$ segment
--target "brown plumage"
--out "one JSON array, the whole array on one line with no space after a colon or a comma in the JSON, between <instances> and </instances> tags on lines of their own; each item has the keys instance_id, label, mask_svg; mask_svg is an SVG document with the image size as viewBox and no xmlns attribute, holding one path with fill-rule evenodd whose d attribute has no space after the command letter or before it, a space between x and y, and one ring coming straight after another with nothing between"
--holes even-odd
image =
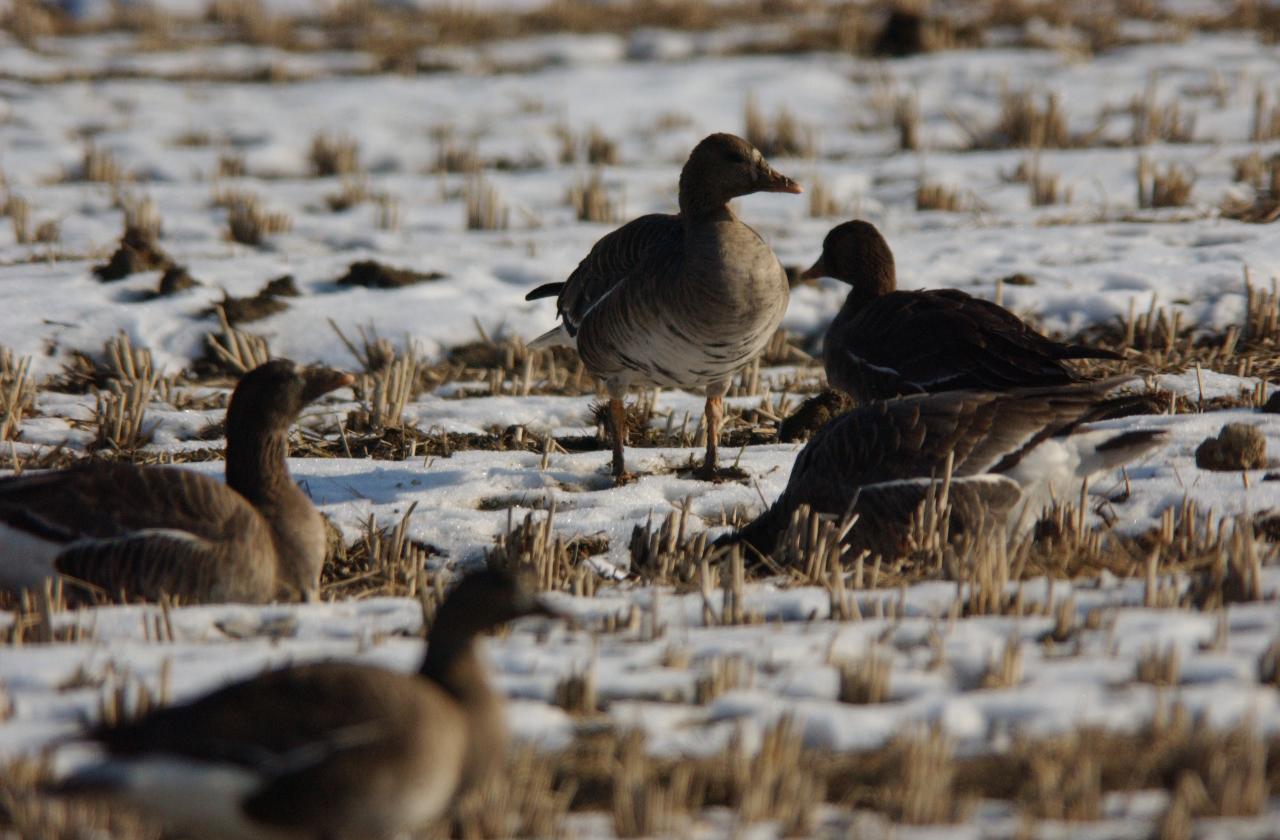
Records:
<instances>
[{"instance_id":1,"label":"brown plumage","mask_svg":"<svg viewBox=\"0 0 1280 840\"><path fill-rule=\"evenodd\" d=\"M954 290L897 291L893 253L875 226L863 221L851 221L835 227L825 238L822 256L802 275L806 278L830 276L853 286L843 306L828 329L824 345L824 364L830 384L863 402L906 394L968 389L1003 390L1068 384L1082 379L1065 361L1086 358L1117 359L1122 357L1110 351L1054 341L1042 335L1000 305Z\"/></svg>"},{"instance_id":2,"label":"brown plumage","mask_svg":"<svg viewBox=\"0 0 1280 840\"><path fill-rule=\"evenodd\" d=\"M1081 425L1111 411L1115 402L1104 395L1122 379L1003 393L956 391L875 402L835 418L817 432L796 458L787 487L776 502L751 524L723 541L744 540L764 555L771 553L796 508L802 504L819 513L841 515L853 509L860 516L846 540L851 548L892 555L904 546L911 518L933 482L943 478L949 455L952 459L952 534L972 531L985 523L1014 524L1014 509L1028 508L1021 524L1030 526L1044 505L1054 498L1074 498L1085 478L1129 461L1156 447L1164 435L1158 431L1093 430Z\"/></svg>"},{"instance_id":3,"label":"brown plumage","mask_svg":"<svg viewBox=\"0 0 1280 840\"><path fill-rule=\"evenodd\" d=\"M323 368L303 369L289 360L277 359L248 372L238 384L227 410L226 483L185 469L87 461L67 469L0 479L0 584L11 589L35 587L56 573L113 597L156 600L163 592L184 602L263 601L309 597L316 595L325 548L324 522L308 497L290 478L285 462L288 430L304 406L322 395L352 382L351 375Z\"/></svg>"},{"instance_id":4,"label":"brown plumage","mask_svg":"<svg viewBox=\"0 0 1280 840\"><path fill-rule=\"evenodd\" d=\"M565 344L577 348L588 371L604 382L609 393L614 477L626 481L623 448L626 422L621 400L632 385L704 390L707 400L708 447L702 475L715 478L722 400L732 376L762 350L779 325L788 301L788 280L774 253L753 229L739 221L727 205L735 197L763 191L800 193L797 183L775 171L752 145L731 134L712 134L696 146L681 172L678 215L653 214L638 218L600 239L565 282L542 285L528 294L530 300L556 295L560 324L531 345Z\"/></svg>"},{"instance_id":5,"label":"brown plumage","mask_svg":"<svg viewBox=\"0 0 1280 840\"><path fill-rule=\"evenodd\" d=\"M78 771L62 785L63 792L105 792L133 802L170 826L204 838L385 838L416 830L441 817L460 793L500 766L506 743L502 701L490 688L475 650L477 635L524 615L552 613L509 575L487 570L466 576L442 603L429 633L426 657L415 675L352 663L328 662L286 667L226 687L188 703L156 711L133 723L93 729L87 736L107 749L108 760Z\"/></svg>"}]
</instances>

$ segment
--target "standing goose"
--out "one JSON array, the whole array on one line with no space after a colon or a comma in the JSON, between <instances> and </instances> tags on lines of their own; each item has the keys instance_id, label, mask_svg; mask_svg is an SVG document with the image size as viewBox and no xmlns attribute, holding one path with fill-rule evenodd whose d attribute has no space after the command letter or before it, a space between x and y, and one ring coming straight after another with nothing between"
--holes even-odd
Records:
<instances>
[{"instance_id":1,"label":"standing goose","mask_svg":"<svg viewBox=\"0 0 1280 840\"><path fill-rule=\"evenodd\" d=\"M739 220L727 204L731 199L757 192L801 193L799 185L774 170L753 145L731 134L709 135L694 148L680 175L678 215L653 214L640 217L600 239L565 282L546 284L527 294L527 301L555 295L562 323L530 344L535 347L562 343L577 349L588 371L604 382L608 393L613 455L612 472L619 484L627 479L623 451L626 433L623 400L631 385L702 389L706 395L707 454L699 476L715 479L723 397L733 374L760 354L780 323L788 302L788 277L770 248L753 229Z\"/></svg>"},{"instance_id":2,"label":"standing goose","mask_svg":"<svg viewBox=\"0 0 1280 840\"><path fill-rule=\"evenodd\" d=\"M836 417L819 430L798 455L785 490L769 509L724 542L745 541L762 554L770 554L799 504L819 513L841 515L852 509L860 515L846 541L850 548L896 557L905 544L911 519L933 484L944 475L949 454L954 456L950 489L952 534L975 530L985 523L1031 526L1043 507L1054 499L1074 499L1084 479L1133 460L1160 444L1164 432L1147 430L1125 431L1080 428L1124 400L1107 400L1103 394L1122 379L1093 383L1006 392L952 391L872 403Z\"/></svg>"},{"instance_id":3,"label":"standing goose","mask_svg":"<svg viewBox=\"0 0 1280 840\"><path fill-rule=\"evenodd\" d=\"M858 403L907 394L969 389L1000 391L1014 388L1065 385L1081 379L1064 361L1073 358L1121 359L1120 355L1106 350L1052 341L999 305L952 289L896 291L895 261L888 244L872 224L857 219L835 227L826 236L821 257L800 277L807 279L830 276L853 286L844 304L828 329L824 345L824 364L829 384L853 396Z\"/></svg>"},{"instance_id":4,"label":"standing goose","mask_svg":"<svg viewBox=\"0 0 1280 840\"><path fill-rule=\"evenodd\" d=\"M463 578L441 605L429 633L426 655L415 675L354 663L326 662L284 667L231 685L186 704L162 709L131 723L95 729L88 735L109 753L104 762L80 770L60 786L64 793L108 793L130 802L169 825L201 837L265 840L316 838L387 838L420 829L443 815L459 794L499 765L507 743L501 699L491 691L476 651L476 636L524 615L554 615L506 573L484 570Z\"/></svg>"},{"instance_id":5,"label":"standing goose","mask_svg":"<svg viewBox=\"0 0 1280 840\"><path fill-rule=\"evenodd\" d=\"M352 375L324 368L303 368L283 358L260 365L243 376L232 395L226 415L226 482L180 468L86 461L65 469L0 479L0 586L13 590L36 587L56 575L87 584L114 598L157 600L164 593L185 603L235 601L260 602L316 596L326 543L323 520L306 494L291 479L286 464L288 430L306 405L329 391L354 383Z\"/></svg>"}]
</instances>

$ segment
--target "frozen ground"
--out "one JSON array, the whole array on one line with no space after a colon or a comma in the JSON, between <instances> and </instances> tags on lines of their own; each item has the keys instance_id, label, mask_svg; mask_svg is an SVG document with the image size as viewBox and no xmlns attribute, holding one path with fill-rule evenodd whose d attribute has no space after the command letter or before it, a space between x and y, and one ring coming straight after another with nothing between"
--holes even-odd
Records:
<instances>
[{"instance_id":1,"label":"frozen ground","mask_svg":"<svg viewBox=\"0 0 1280 840\"><path fill-rule=\"evenodd\" d=\"M1279 99L1280 52L1247 33L1208 33L1117 48L1086 60L1077 51L999 47L876 61L837 53L737 56L726 45L761 33L648 31L626 35L543 36L437 50L421 59L445 70L418 76L377 74L364 54L231 45L145 50L122 34L48 40L36 51L0 33L0 151L5 195L26 199L32 222L57 221L58 242L18 243L16 227L0 229L0 341L46 378L123 330L167 374L189 370L218 326L209 307L291 273L301 293L281 312L242 327L297 361L359 367L327 321L352 337L362 327L435 360L478 336L530 338L552 325L552 305L522 300L529 287L564 277L610 224L578 222L566 196L592 167L560 161L561 133L597 129L616 144L616 161L599 170L623 217L673 209L677 169L693 143L711 130L742 131L748 97L771 119L785 106L810 141L811 155L775 157L775 166L813 189L824 184L833 203L815 217L806 197L750 196L736 207L790 265L812 261L828 228L853 214L874 220L894 248L903 287L955 287L992 297L1064 335L1118 321L1158 303L1207 336L1244 322L1246 273L1264 289L1280 274L1277 230L1221 218L1220 201L1253 190L1233 181L1236 157L1280 152L1280 140L1251 141L1256 90ZM830 621L827 591L770 581L747 583L746 603L766 624L705 627L703 596L623 581L592 598L557 597L577 626L526 624L489 643L488 657L518 737L552 750L589 725L551 703L562 679L593 669L604 720L645 730L657 755L708 755L739 729L753 739L782 715L794 717L808 745L841 751L879 747L914 723L935 723L963 754L1000 753L1015 735L1048 736L1088 725L1134 732L1175 701L1219 728L1250 721L1267 739L1280 735L1280 693L1259 681L1259 660L1280 634L1280 580L1271 543L1260 541L1263 601L1211 611L1149 606L1149 582L1105 573L1064 582L1035 577L1009 587L1045 607L1038 615L958 617L955 582L857 591L862 621ZM630 449L640 481L616 490L606 476L607 452L466 451L408 459L294 458L290 468L351 542L369 519L392 526L416 503L408 534L437 550L432 567L460 568L479 559L509 520L554 505L561 534L607 536L606 561L625 571L631 530L688 502L692 529L718 528L780 492L799 445L773 443L724 451L752 480L713 485L677 475L698 447ZM110 607L55 617L88 630L89 641L0 648L2 758L35 752L76 732L106 685L135 680L180 700L271 664L339 655L408 669L419 655L420 606L412 599L374 599L303 606L182 608L173 612L173 640L153 641L153 607ZM1208 472L1195 466L1194 449L1228 421L1253 423L1280 453L1280 419L1247 408L1110 421L1114 426L1168 429L1166 445L1138 465L1094 483L1091 524L1140 535L1190 498L1207 521L1280 509L1280 487L1265 472ZM479 434L521 426L538 438L594 434L590 396L494 394L453 384L415 396L404 417L421 431ZM1031 157L1024 149L968 150L967 131L994 125L1005 89L1056 94L1072 134L1104 127L1086 147L1042 151L1040 169L1060 176L1069 201L1036 208L1012 174ZM158 270L103 284L91 272L116 248L124 204L151 201L162 223L161 247L202 285L154 298ZM95 395L42 391L7 456L28 458L62 444L80 451L91 438ZM222 446L202 431L221 414L153 403L146 455ZM467 174L434 171L444 154L475 154L510 216L506 230L466 230ZM1253 394L1260 384L1227 359L1209 369L1136 381L1199 401ZM227 211L213 200L235 189L252 193L293 224L257 248L227 240ZM1147 95L1195 117L1189 142L1131 146L1130 103ZM1196 173L1190 204L1175 209L1138 208L1138 155ZM838 701L837 665L874 649L890 660L888 700L862 706ZM1169 797L1163 792L1108 799L1096 836L1143 836ZM817 335L841 303L844 287L829 281L795 290L785 324L794 335ZM352 261L371 259L444 277L398 290L336 285ZM361 176L315 177L307 153L319 133L356 140ZM653 425L697 428L702 401L692 394L660 393ZM917 97L922 151L900 152L891 114L898 96ZM730 400L738 409L779 409L794 369L766 369L764 390ZM1021 827L1016 809L991 806L972 813L968 836L1011 836ZM1280 813L1275 797L1258 819L1202 823L1202 836L1264 836ZM914 197L921 179L955 188L966 210L920 213ZM380 224L375 202L330 210L345 180L386 196L395 222ZM357 403L341 391L303 423L328 439ZM741 663L737 685L699 705L695 686L730 660ZM1168 687L1136 679L1145 661L1174 649L1179 661ZM120 170L115 184L86 181L81 171L89 144ZM1012 680L983 681L993 662L1015 648L1021 665ZM219 81L262 66L295 80L271 84ZM1060 608L1079 626L1067 642L1043 642ZM634 609L646 618L628 630L600 633L607 619ZM1070 828L1047 822L1037 836L1069 836ZM696 830L714 835L724 824L711 814ZM897 836L944 836L936 829L904 829ZM1184 591L1189 577L1171 573L1164 584ZM220 475L217 459L188 467ZM1033 285L997 282L1020 273Z\"/></svg>"}]
</instances>

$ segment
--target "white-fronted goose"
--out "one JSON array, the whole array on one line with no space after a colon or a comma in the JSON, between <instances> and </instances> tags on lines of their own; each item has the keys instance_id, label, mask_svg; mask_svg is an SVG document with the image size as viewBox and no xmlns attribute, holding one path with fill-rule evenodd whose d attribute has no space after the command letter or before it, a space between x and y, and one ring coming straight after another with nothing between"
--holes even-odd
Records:
<instances>
[{"instance_id":1,"label":"white-fronted goose","mask_svg":"<svg viewBox=\"0 0 1280 840\"><path fill-rule=\"evenodd\" d=\"M893 556L906 541L909 523L933 482L943 477L949 453L954 455L950 489L952 534L973 530L989 519L1002 524L1031 526L1044 506L1054 499L1074 500L1084 479L1137 458L1159 444L1163 432L1099 430L1080 425L1113 409L1117 400L1107 400L1103 394L1119 382L1114 380L1041 389L1023 389L1005 393L954 391L875 402L836 417L819 430L798 455L785 490L765 513L723 542L744 540L764 555L772 552L793 511L802 504L819 513L841 515L852 509L860 515L847 540L849 547Z\"/></svg>"},{"instance_id":2,"label":"white-fronted goose","mask_svg":"<svg viewBox=\"0 0 1280 840\"><path fill-rule=\"evenodd\" d=\"M894 257L888 245L874 225L857 219L835 227L826 236L821 257L801 276L805 280L829 275L853 286L844 304L828 329L824 344L824 363L829 383L862 403L906 394L968 389L1000 391L1021 387L1042 387L1080 382L1080 377L1064 360L1090 358L1117 359L1122 357L1110 351L1051 340L999 305L952 289L897 291Z\"/></svg>"},{"instance_id":3,"label":"white-fronted goose","mask_svg":"<svg viewBox=\"0 0 1280 840\"><path fill-rule=\"evenodd\" d=\"M700 475L715 478L722 400L732 375L760 353L779 325L789 300L786 274L771 249L752 228L739 221L727 204L733 198L757 192L802 192L796 182L776 172L750 143L731 134L711 134L694 148L680 175L678 215L650 214L634 220L600 239L565 282L544 285L529 293L528 300L556 295L561 324L533 342L531 346L561 344L576 347L588 371L605 383L610 399L614 477L626 480L623 451L626 433L623 399L631 385L702 389L706 393L707 453Z\"/></svg>"},{"instance_id":4,"label":"white-fronted goose","mask_svg":"<svg viewBox=\"0 0 1280 840\"><path fill-rule=\"evenodd\" d=\"M475 649L477 635L521 616L552 613L507 574L486 570L464 577L442 603L429 633L426 655L416 675L353 663L329 662L292 666L255 676L183 705L161 709L131 723L93 730L88 737L104 746L109 756L101 763L79 770L61 786L64 793L108 793L130 802L170 826L206 838L387 838L419 829L443 815L459 793L501 764L506 742L502 702L491 690Z\"/></svg>"},{"instance_id":5,"label":"white-fronted goose","mask_svg":"<svg viewBox=\"0 0 1280 840\"><path fill-rule=\"evenodd\" d=\"M291 480L286 464L288 430L304 406L324 394L354 382L352 375L324 368L303 368L286 359L275 359L245 374L232 395L226 415L226 483L180 468L85 461L66 469L0 479L0 585L10 589L37 588L54 575L90 585L110 597L155 600L163 593L187 603L233 601L257 602L308 597L317 594L326 541L322 518L306 494Z\"/></svg>"}]
</instances>

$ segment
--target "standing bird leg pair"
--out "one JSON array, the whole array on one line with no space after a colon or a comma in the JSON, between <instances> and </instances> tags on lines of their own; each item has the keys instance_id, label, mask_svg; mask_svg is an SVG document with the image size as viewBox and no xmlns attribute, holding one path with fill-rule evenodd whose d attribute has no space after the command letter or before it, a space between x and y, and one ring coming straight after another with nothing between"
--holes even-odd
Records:
<instances>
[{"instance_id":1,"label":"standing bird leg pair","mask_svg":"<svg viewBox=\"0 0 1280 840\"><path fill-rule=\"evenodd\" d=\"M719 395L712 396L708 394L705 405L705 419L707 439L706 454L703 465L694 472L694 476L700 479L710 481L718 481L720 477L718 466L718 446L723 417L723 397Z\"/></svg>"},{"instance_id":2,"label":"standing bird leg pair","mask_svg":"<svg viewBox=\"0 0 1280 840\"><path fill-rule=\"evenodd\" d=\"M622 398L610 397L609 402L609 422L612 445L612 475L617 486L625 484L634 479L634 475L626 472L625 468L624 449L628 432L628 425L625 406Z\"/></svg>"},{"instance_id":3,"label":"standing bird leg pair","mask_svg":"<svg viewBox=\"0 0 1280 840\"><path fill-rule=\"evenodd\" d=\"M715 482L719 478L718 461L718 445L723 416L723 396L707 396L705 407L705 420L707 431L707 447L704 462L694 473L694 477ZM625 406L622 399L611 397L609 401L609 422L612 447L612 473L616 485L622 485L634 479L633 475L625 471L624 451L628 430Z\"/></svg>"}]
</instances>

